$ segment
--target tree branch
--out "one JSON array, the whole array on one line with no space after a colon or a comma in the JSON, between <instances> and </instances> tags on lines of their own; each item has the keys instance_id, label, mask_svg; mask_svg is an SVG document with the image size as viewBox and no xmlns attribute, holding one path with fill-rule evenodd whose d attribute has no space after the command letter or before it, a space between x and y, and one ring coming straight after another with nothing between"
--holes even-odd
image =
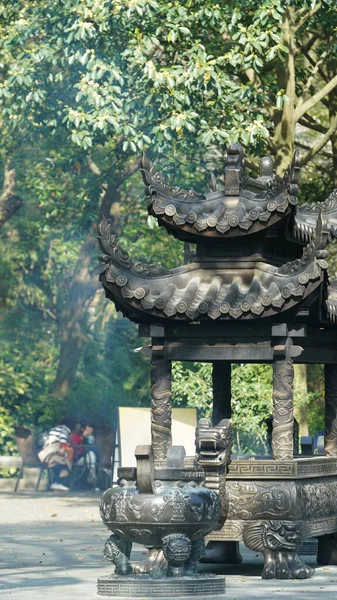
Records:
<instances>
[{"instance_id":1,"label":"tree branch","mask_svg":"<svg viewBox=\"0 0 337 600\"><path fill-rule=\"evenodd\" d=\"M100 211L103 214L107 217L112 217L117 223L119 219L119 213L120 193L119 189L123 182L140 168L141 159L137 157L137 159L129 163L118 177L112 177L111 182L103 184L102 188L103 190ZM115 204L115 209L112 214L112 208Z\"/></svg>"},{"instance_id":2,"label":"tree branch","mask_svg":"<svg viewBox=\"0 0 337 600\"><path fill-rule=\"evenodd\" d=\"M307 32L308 36L306 42L301 45L300 46L299 41L296 41L296 54L307 52L309 52L314 45L319 39L319 37L316 31L316 33L311 32Z\"/></svg>"},{"instance_id":3,"label":"tree branch","mask_svg":"<svg viewBox=\"0 0 337 600\"><path fill-rule=\"evenodd\" d=\"M87 155L87 161L90 171L94 174L98 176L102 175L101 174L101 171L90 155Z\"/></svg>"},{"instance_id":4,"label":"tree branch","mask_svg":"<svg viewBox=\"0 0 337 600\"><path fill-rule=\"evenodd\" d=\"M295 109L294 116L294 123L298 122L301 117L312 108L327 95L337 86L337 74L325 85L309 99L301 104Z\"/></svg>"},{"instance_id":5,"label":"tree branch","mask_svg":"<svg viewBox=\"0 0 337 600\"><path fill-rule=\"evenodd\" d=\"M2 191L0 195L0 227L14 215L19 209L23 205L23 201L18 195L14 194L15 184L15 169L10 169L10 159L7 159L4 165L4 178L3 187Z\"/></svg>"},{"instance_id":6,"label":"tree branch","mask_svg":"<svg viewBox=\"0 0 337 600\"><path fill-rule=\"evenodd\" d=\"M311 84L311 80L314 73L318 73L327 84L329 81L329 79L322 69L320 68L320 64L323 62L324 58L328 55L328 51L326 51L321 55L320 60L316 63L307 51L303 51L303 54L308 61L310 63L314 70L310 77L309 76L308 82L306 86L306 88L310 88Z\"/></svg>"},{"instance_id":7,"label":"tree branch","mask_svg":"<svg viewBox=\"0 0 337 600\"><path fill-rule=\"evenodd\" d=\"M299 123L305 127L323 134L325 134L327 131L326 127L325 127L320 124L308 114L298 120Z\"/></svg>"},{"instance_id":8,"label":"tree branch","mask_svg":"<svg viewBox=\"0 0 337 600\"><path fill-rule=\"evenodd\" d=\"M295 145L300 148L310 151L311 149L311 148L308 144L302 143L304 142L295 141ZM326 151L322 151L321 154L329 159L332 158L332 154L330 151L330 153Z\"/></svg>"},{"instance_id":9,"label":"tree branch","mask_svg":"<svg viewBox=\"0 0 337 600\"><path fill-rule=\"evenodd\" d=\"M331 122L331 124L326 134L321 137L316 144L316 145L311 148L304 156L300 157L300 165L302 166L308 163L315 156L316 156L329 140L332 135L337 129L337 114Z\"/></svg>"},{"instance_id":10,"label":"tree branch","mask_svg":"<svg viewBox=\"0 0 337 600\"><path fill-rule=\"evenodd\" d=\"M296 15L302 18L297 22L296 27L296 31L297 31L312 17L321 9L322 5L322 1L320 0L315 6L315 7L310 10L309 10L305 7L303 7L297 11Z\"/></svg>"},{"instance_id":11,"label":"tree branch","mask_svg":"<svg viewBox=\"0 0 337 600\"><path fill-rule=\"evenodd\" d=\"M123 171L117 179L116 181L116 185L120 186L121 184L138 170L141 164L141 157L140 157L127 164Z\"/></svg>"}]
</instances>

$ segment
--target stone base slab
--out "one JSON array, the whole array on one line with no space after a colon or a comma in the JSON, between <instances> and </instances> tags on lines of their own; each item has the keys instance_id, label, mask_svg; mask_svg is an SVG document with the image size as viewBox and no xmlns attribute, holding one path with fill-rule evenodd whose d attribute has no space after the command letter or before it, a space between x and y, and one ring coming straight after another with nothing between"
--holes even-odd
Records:
<instances>
[{"instance_id":1,"label":"stone base slab","mask_svg":"<svg viewBox=\"0 0 337 600\"><path fill-rule=\"evenodd\" d=\"M193 576L162 578L152 578L148 576L138 575L122 577L114 575L110 577L102 578L98 579L97 592L99 596L108 596L118 598L121 600L131 599L158 598L184 598L184 600L188 600L197 596L201 598L207 597L210 600L217 598L221 598L225 592L225 577L222 575L216 575L207 574Z\"/></svg>"}]
</instances>

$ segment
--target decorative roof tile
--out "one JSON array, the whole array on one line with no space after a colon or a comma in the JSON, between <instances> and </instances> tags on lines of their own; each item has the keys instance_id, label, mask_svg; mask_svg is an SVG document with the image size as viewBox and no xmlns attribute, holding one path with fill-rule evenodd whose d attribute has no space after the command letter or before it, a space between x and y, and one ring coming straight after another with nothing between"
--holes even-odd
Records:
<instances>
[{"instance_id":1,"label":"decorative roof tile","mask_svg":"<svg viewBox=\"0 0 337 600\"><path fill-rule=\"evenodd\" d=\"M221 263L215 265L213 262L194 263L170 270L163 269L162 266L133 263L128 254L120 246L117 238L110 233L110 227L104 216L99 229L100 233L99 242L104 253L101 258L104 264L100 277L108 295L126 315L136 319L145 315L162 319L172 318L180 320L211 319L239 319L267 317L292 307L312 293L323 281L327 263L321 257L319 227L316 236L304 250L302 258L291 261L278 268L262 262L257 262L250 268L232 270Z\"/></svg>"},{"instance_id":2,"label":"decorative roof tile","mask_svg":"<svg viewBox=\"0 0 337 600\"><path fill-rule=\"evenodd\" d=\"M236 236L255 232L280 220L293 209L297 202L299 167L296 153L288 170L282 179L277 179L274 173L273 162L270 157L264 157L260 163L260 176L256 179L249 177L245 168L243 149L237 144L229 147L227 157L227 165L225 169L225 189L219 190L216 184L214 174L211 174L210 193L201 195L193 190L185 190L170 185L164 178L161 173L155 172L147 158L143 157L141 170L149 201L148 210L162 224L177 235L179 230L191 235L199 236L207 233L207 237L221 237L227 234Z\"/></svg>"}]
</instances>

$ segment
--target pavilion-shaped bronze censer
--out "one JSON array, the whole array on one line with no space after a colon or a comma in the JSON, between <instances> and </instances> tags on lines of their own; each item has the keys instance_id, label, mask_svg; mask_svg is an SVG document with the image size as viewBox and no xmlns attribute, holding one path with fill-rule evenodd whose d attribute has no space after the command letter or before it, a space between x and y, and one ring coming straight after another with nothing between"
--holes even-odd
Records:
<instances>
[{"instance_id":1,"label":"pavilion-shaped bronze censer","mask_svg":"<svg viewBox=\"0 0 337 600\"><path fill-rule=\"evenodd\" d=\"M224 187L219 187L212 175L209 193L204 195L170 186L151 166L147 159L143 158L142 171L149 203L148 210L170 233L186 244L186 264L172 270L133 262L112 234L105 218L100 225L100 243L104 253L101 259L105 264L100 277L107 296L126 317L139 324L139 335L151 337L152 413L152 444L154 455L154 478L163 479L167 470L167 453L171 443L171 362L175 360L213 362L213 424L204 418L197 429L197 457L184 458L184 469L204 474L204 486L217 492L221 502L220 527L207 537L212 542L208 560L221 560L221 552L230 551L233 561L240 559L236 553L238 542L243 541L250 549L264 553L265 563L262 576L266 578L308 578L314 571L305 565L297 553L304 537L319 536L317 561L321 564L337 564L337 281L329 281L326 246L337 234L337 190L323 203L297 206L299 168L296 155L282 180L275 176L273 160L268 157L261 158L259 178L253 179L246 173L242 146L232 145L228 150ZM273 407L272 456L250 460L229 459L228 454L228 431L231 414L231 363L273 363ZM294 444L293 389L294 367L295 363L325 363L325 456L300 456Z\"/></svg>"}]
</instances>

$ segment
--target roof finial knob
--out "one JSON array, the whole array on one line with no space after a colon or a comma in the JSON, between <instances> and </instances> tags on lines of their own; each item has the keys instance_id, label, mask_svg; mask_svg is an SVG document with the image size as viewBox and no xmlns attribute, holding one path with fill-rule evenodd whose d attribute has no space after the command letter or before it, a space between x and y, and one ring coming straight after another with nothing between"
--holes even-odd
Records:
<instances>
[{"instance_id":1,"label":"roof finial knob","mask_svg":"<svg viewBox=\"0 0 337 600\"><path fill-rule=\"evenodd\" d=\"M297 198L298 190L298 185L300 173L301 166L301 159L299 150L295 150L291 163L283 178L283 180L286 184L288 188L289 200L292 205L296 205L298 202Z\"/></svg>"},{"instance_id":2,"label":"roof finial knob","mask_svg":"<svg viewBox=\"0 0 337 600\"><path fill-rule=\"evenodd\" d=\"M259 170L259 177L269 179L273 177L274 175L274 160L269 156L265 156L260 159Z\"/></svg>"}]
</instances>

